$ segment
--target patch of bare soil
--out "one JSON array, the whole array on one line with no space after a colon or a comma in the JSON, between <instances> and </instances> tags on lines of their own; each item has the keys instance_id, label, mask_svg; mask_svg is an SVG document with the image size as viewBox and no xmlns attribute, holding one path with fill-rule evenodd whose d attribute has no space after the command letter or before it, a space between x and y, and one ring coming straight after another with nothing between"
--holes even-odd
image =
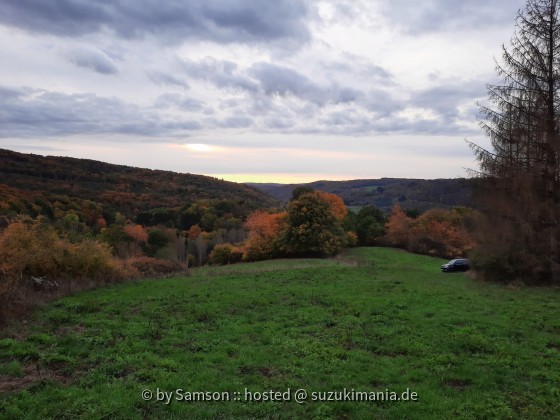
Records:
<instances>
[{"instance_id":1,"label":"patch of bare soil","mask_svg":"<svg viewBox=\"0 0 560 420\"><path fill-rule=\"evenodd\" d=\"M68 384L72 382L73 378L68 376L66 376L51 370L37 367L37 365L34 364L26 366L23 370L23 377L15 377L7 375L0 375L0 395L5 393L21 391L35 384L45 381L51 381L63 384Z\"/></svg>"}]
</instances>

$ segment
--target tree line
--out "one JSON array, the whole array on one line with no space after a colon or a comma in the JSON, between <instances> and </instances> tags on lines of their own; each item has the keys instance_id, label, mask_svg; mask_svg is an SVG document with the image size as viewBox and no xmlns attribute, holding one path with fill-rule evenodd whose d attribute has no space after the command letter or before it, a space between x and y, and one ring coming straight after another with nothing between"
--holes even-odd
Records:
<instances>
[{"instance_id":1,"label":"tree line","mask_svg":"<svg viewBox=\"0 0 560 420\"><path fill-rule=\"evenodd\" d=\"M366 206L355 212L349 212L340 196L304 187L294 189L291 200L284 208L260 209L247 213L245 207L237 208L235 202L227 200L202 200L183 206L180 210L161 208L139 213L134 221L117 212L108 213L89 225L74 211L59 214L58 218L21 216L0 221L0 311L11 313L16 302L31 304L38 285L33 283L32 278L47 278L59 285L54 294L64 294L101 284L144 276L154 276L186 270L208 264L219 265L278 258L327 257L337 255L344 247L381 245L402 247L417 252L438 256L460 256L470 248L472 241L467 232L472 212L465 210L433 210L421 215L414 211L405 212L396 205L389 219L376 207Z\"/></svg>"}]
</instances>

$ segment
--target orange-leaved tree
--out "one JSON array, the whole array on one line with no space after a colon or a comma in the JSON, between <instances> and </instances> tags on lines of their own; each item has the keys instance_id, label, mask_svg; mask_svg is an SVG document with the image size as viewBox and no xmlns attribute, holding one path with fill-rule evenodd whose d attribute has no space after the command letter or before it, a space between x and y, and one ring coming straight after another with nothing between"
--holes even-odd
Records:
<instances>
[{"instance_id":1,"label":"orange-leaved tree","mask_svg":"<svg viewBox=\"0 0 560 420\"><path fill-rule=\"evenodd\" d=\"M286 212L276 213L271 213L261 210L257 210L249 215L244 225L248 232L248 238L246 242L243 256L243 260L252 261L273 258L279 254L278 243L278 239L282 230L287 213Z\"/></svg>"},{"instance_id":2,"label":"orange-leaved tree","mask_svg":"<svg viewBox=\"0 0 560 420\"><path fill-rule=\"evenodd\" d=\"M141 245L146 243L148 239L148 234L146 230L143 226L139 225L126 225L123 229L124 233L130 238L132 239L132 246L131 253L136 256L142 254Z\"/></svg>"},{"instance_id":3,"label":"orange-leaved tree","mask_svg":"<svg viewBox=\"0 0 560 420\"><path fill-rule=\"evenodd\" d=\"M474 210L464 209L457 209L447 210L436 208L427 211L413 221L410 231L409 250L420 253L435 255L448 258L463 257L473 248L475 244L469 229L473 224L477 214Z\"/></svg>"},{"instance_id":4,"label":"orange-leaved tree","mask_svg":"<svg viewBox=\"0 0 560 420\"><path fill-rule=\"evenodd\" d=\"M386 225L386 232L385 239L388 245L396 247L405 247L408 245L410 230L410 226L412 219L408 217L402 208L397 204L395 204L392 209L391 215Z\"/></svg>"},{"instance_id":5,"label":"orange-leaved tree","mask_svg":"<svg viewBox=\"0 0 560 420\"><path fill-rule=\"evenodd\" d=\"M399 205L394 205L390 219L386 226L386 233L384 240L387 245L405 248L412 252L450 258L463 257L474 247L475 243L471 233L479 214L474 209L460 208L448 210L436 208L427 211L415 219L409 218Z\"/></svg>"},{"instance_id":6,"label":"orange-leaved tree","mask_svg":"<svg viewBox=\"0 0 560 420\"><path fill-rule=\"evenodd\" d=\"M321 191L317 191L316 193L320 198L328 203L330 207L331 212L338 221L342 221L348 213L347 208L343 201L341 197L335 194Z\"/></svg>"}]
</instances>

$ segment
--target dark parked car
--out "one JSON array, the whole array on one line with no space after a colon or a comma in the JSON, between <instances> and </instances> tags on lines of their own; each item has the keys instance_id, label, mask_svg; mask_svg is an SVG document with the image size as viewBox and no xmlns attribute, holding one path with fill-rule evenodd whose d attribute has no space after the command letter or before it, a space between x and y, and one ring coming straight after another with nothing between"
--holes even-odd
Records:
<instances>
[{"instance_id":1,"label":"dark parked car","mask_svg":"<svg viewBox=\"0 0 560 420\"><path fill-rule=\"evenodd\" d=\"M444 272L449 272L466 271L470 269L471 268L470 263L468 259L454 259L445 264L444 263L441 267L441 271Z\"/></svg>"}]
</instances>

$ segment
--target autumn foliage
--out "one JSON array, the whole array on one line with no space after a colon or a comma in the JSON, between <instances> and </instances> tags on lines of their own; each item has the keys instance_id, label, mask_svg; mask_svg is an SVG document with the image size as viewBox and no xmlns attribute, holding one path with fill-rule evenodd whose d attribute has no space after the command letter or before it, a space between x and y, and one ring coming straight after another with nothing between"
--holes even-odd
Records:
<instances>
[{"instance_id":1,"label":"autumn foliage","mask_svg":"<svg viewBox=\"0 0 560 420\"><path fill-rule=\"evenodd\" d=\"M475 243L472 232L479 215L475 210L462 208L447 210L437 208L428 211L414 219L407 216L400 206L396 205L393 209L386 227L386 234L383 241L386 245L404 248L412 252L449 258L463 257L474 247Z\"/></svg>"},{"instance_id":2,"label":"autumn foliage","mask_svg":"<svg viewBox=\"0 0 560 420\"><path fill-rule=\"evenodd\" d=\"M278 244L278 240L281 232L284 226L285 219L287 215L287 212L275 213L269 213L262 210L258 210L249 215L244 225L248 232L248 237L244 247L243 261L252 261L272 258L279 255Z\"/></svg>"},{"instance_id":3,"label":"autumn foliage","mask_svg":"<svg viewBox=\"0 0 560 420\"><path fill-rule=\"evenodd\" d=\"M120 278L122 274L118 263L111 253L110 247L106 244L92 239L85 239L79 242L73 242L58 233L53 226L44 223L39 220L23 219L11 223L4 231L0 232L0 325L7 314L8 308L12 308L16 303L29 304L27 297L34 287L33 278L46 279L53 284L67 285L70 292L74 288L82 288L86 282L97 281L105 282Z\"/></svg>"},{"instance_id":4,"label":"autumn foliage","mask_svg":"<svg viewBox=\"0 0 560 420\"><path fill-rule=\"evenodd\" d=\"M244 250L241 248L228 243L222 244L217 244L213 249L209 256L209 263L213 265L225 265L240 262L243 256Z\"/></svg>"},{"instance_id":5,"label":"autumn foliage","mask_svg":"<svg viewBox=\"0 0 560 420\"><path fill-rule=\"evenodd\" d=\"M135 256L140 256L142 253L141 246L147 243L148 239L148 233L144 227L140 225L126 225L123 229L124 232L132 241L130 249L131 249L131 254Z\"/></svg>"},{"instance_id":6,"label":"autumn foliage","mask_svg":"<svg viewBox=\"0 0 560 420\"><path fill-rule=\"evenodd\" d=\"M61 219L64 223L53 224L42 218L34 219L24 217L6 221L5 229L0 230L0 325L19 311L31 307L42 300L75 292L109 282L149 275L159 275L184 270L182 265L176 258L158 259L145 256L143 248L148 249L150 235L142 225L121 225L113 224L96 237L77 232L76 228L81 226L74 214L70 214ZM159 242L158 247L165 245Z\"/></svg>"},{"instance_id":7,"label":"autumn foliage","mask_svg":"<svg viewBox=\"0 0 560 420\"><path fill-rule=\"evenodd\" d=\"M392 210L391 215L386 226L386 241L394 247L402 247L406 248L409 242L409 239L411 235L410 226L412 223L412 219L408 217L404 211L399 205L395 205Z\"/></svg>"},{"instance_id":8,"label":"autumn foliage","mask_svg":"<svg viewBox=\"0 0 560 420\"><path fill-rule=\"evenodd\" d=\"M322 200L328 203L331 213L338 221L342 221L344 219L348 212L347 208L342 198L335 194L321 191L318 191L314 193Z\"/></svg>"},{"instance_id":9,"label":"autumn foliage","mask_svg":"<svg viewBox=\"0 0 560 420\"><path fill-rule=\"evenodd\" d=\"M295 189L286 212L276 213L270 213L260 210L253 212L246 221L245 227L248 231L248 238L245 244L244 260L249 261L273 258L282 256L291 257L322 257L336 254L345 245L357 242L355 233L346 233L343 228L343 222L347 214L347 210L342 199L334 194L323 192L316 192L309 188L300 187Z\"/></svg>"}]
</instances>

